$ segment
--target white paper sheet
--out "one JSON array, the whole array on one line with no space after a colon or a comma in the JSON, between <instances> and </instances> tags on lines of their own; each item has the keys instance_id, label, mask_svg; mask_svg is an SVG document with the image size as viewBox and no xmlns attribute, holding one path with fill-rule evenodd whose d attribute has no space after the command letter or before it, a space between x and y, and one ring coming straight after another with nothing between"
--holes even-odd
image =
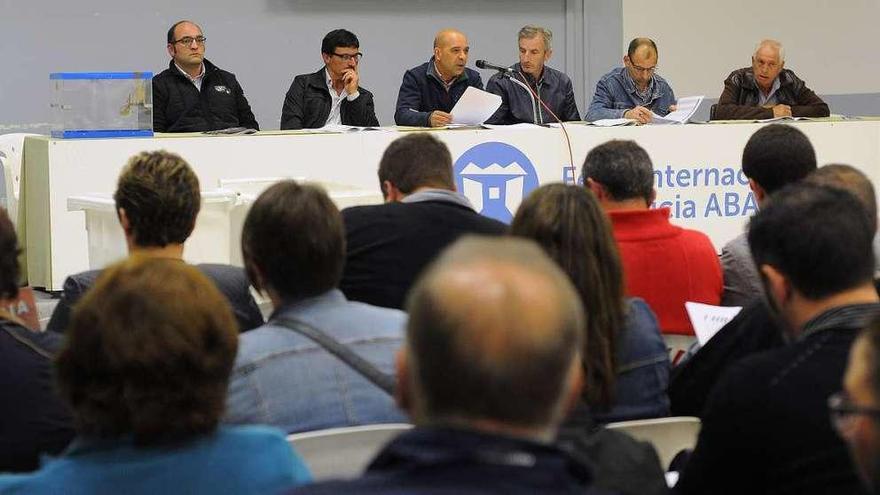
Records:
<instances>
[{"instance_id":1,"label":"white paper sheet","mask_svg":"<svg viewBox=\"0 0 880 495\"><path fill-rule=\"evenodd\" d=\"M490 117L491 117L500 106L502 102L501 96L497 95L469 86L453 108L451 112L453 124L479 125L484 123Z\"/></svg>"},{"instance_id":2,"label":"white paper sheet","mask_svg":"<svg viewBox=\"0 0 880 495\"><path fill-rule=\"evenodd\" d=\"M633 125L637 125L639 122L633 119L623 118L616 119L602 119L591 122L590 124L597 126L603 127L620 126Z\"/></svg>"},{"instance_id":3,"label":"white paper sheet","mask_svg":"<svg viewBox=\"0 0 880 495\"><path fill-rule=\"evenodd\" d=\"M735 317L742 309L742 307L725 307L693 302L686 302L685 307L700 345L703 346L727 323Z\"/></svg>"},{"instance_id":4,"label":"white paper sheet","mask_svg":"<svg viewBox=\"0 0 880 495\"><path fill-rule=\"evenodd\" d=\"M678 99L676 103L676 110L664 116L660 116L652 112L651 124L682 124L687 123L697 110L704 99L704 96L693 96Z\"/></svg>"}]
</instances>

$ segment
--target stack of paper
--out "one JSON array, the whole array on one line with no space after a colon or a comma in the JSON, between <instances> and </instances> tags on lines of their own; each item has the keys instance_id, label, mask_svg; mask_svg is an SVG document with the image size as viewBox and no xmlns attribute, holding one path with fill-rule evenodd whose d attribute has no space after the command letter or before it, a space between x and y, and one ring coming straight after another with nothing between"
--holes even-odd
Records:
<instances>
[{"instance_id":1,"label":"stack of paper","mask_svg":"<svg viewBox=\"0 0 880 495\"><path fill-rule=\"evenodd\" d=\"M676 110L662 117L652 112L651 124L683 124L688 122L693 116L699 107L705 96L694 96L679 99L676 103Z\"/></svg>"}]
</instances>

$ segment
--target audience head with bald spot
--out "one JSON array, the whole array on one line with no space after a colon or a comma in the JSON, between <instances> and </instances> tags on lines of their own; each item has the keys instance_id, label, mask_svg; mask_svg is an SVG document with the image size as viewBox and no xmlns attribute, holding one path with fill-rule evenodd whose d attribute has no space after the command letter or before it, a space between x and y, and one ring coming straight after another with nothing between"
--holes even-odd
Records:
<instances>
[{"instance_id":1,"label":"audience head with bald spot","mask_svg":"<svg viewBox=\"0 0 880 495\"><path fill-rule=\"evenodd\" d=\"M460 76L464 73L468 58L469 48L467 37L460 31L453 29L445 29L438 32L434 39L433 51L435 67L443 80L448 82Z\"/></svg>"},{"instance_id":2,"label":"audience head with bald spot","mask_svg":"<svg viewBox=\"0 0 880 495\"><path fill-rule=\"evenodd\" d=\"M469 236L452 245L429 267L411 291L407 304L409 316L406 344L398 356L398 401L418 426L448 426L549 442L554 438L557 427L580 392L581 374L579 355L583 310L571 282L552 260L532 241L512 238L499 239Z\"/></svg>"},{"instance_id":3,"label":"audience head with bald spot","mask_svg":"<svg viewBox=\"0 0 880 495\"><path fill-rule=\"evenodd\" d=\"M781 43L775 40L769 39L765 39L757 44L752 57L752 66L756 82L760 89L765 93L769 93L772 89L773 83L784 67L784 49Z\"/></svg>"}]
</instances>

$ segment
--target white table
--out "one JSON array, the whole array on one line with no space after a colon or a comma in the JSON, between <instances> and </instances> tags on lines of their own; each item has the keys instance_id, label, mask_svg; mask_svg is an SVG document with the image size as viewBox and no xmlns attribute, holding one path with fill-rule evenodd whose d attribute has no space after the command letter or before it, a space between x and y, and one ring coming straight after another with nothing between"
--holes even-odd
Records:
<instances>
[{"instance_id":1,"label":"white table","mask_svg":"<svg viewBox=\"0 0 880 495\"><path fill-rule=\"evenodd\" d=\"M88 269L87 240L83 212L66 210L68 197L90 193L112 193L119 172L130 156L142 150L166 149L181 154L196 170L203 189L216 188L220 179L280 176L295 176L365 187L379 187L376 171L384 148L402 133L393 130L337 134L307 134L271 132L250 136L169 135L136 139L67 140L33 137L26 138L21 199L23 207L20 233L26 240L27 273L30 285L58 291L67 275ZM610 139L634 139L647 150L654 163L658 205L671 206L674 223L706 232L718 249L741 231L755 204L739 166L743 147L751 134L763 124L693 124L687 125L602 128L582 125L568 125L576 173L572 173L567 147L559 129L541 128L476 129L431 131L448 145L456 162L477 145L493 142L514 146L523 155L501 156L498 148L475 158L474 165L465 170L466 163L457 163L457 181L473 203L486 210L514 212L524 194L537 184L573 179L590 148ZM834 162L849 163L865 171L874 182L880 181L880 121L795 122L813 141L820 164ZM492 175L471 175L497 162Z\"/></svg>"}]
</instances>

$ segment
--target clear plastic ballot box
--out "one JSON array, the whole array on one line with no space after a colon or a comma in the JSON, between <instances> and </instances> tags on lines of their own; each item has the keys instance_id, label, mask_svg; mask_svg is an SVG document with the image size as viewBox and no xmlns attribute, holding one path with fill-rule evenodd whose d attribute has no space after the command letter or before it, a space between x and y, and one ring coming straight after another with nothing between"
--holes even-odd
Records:
<instances>
[{"instance_id":1,"label":"clear plastic ballot box","mask_svg":"<svg viewBox=\"0 0 880 495\"><path fill-rule=\"evenodd\" d=\"M152 90L152 72L59 72L50 74L51 98L50 106L53 117L52 137L62 138L148 137L153 135Z\"/></svg>"}]
</instances>

